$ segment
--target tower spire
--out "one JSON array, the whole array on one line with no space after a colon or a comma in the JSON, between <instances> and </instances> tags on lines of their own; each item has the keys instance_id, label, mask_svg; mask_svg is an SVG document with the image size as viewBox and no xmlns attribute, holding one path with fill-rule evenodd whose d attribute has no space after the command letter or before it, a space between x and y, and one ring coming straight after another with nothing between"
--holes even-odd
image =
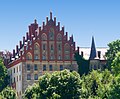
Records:
<instances>
[{"instance_id":1,"label":"tower spire","mask_svg":"<svg viewBox=\"0 0 120 99\"><path fill-rule=\"evenodd\" d=\"M89 59L94 59L96 56L96 49L94 39L93 35L92 38L91 50Z\"/></svg>"}]
</instances>

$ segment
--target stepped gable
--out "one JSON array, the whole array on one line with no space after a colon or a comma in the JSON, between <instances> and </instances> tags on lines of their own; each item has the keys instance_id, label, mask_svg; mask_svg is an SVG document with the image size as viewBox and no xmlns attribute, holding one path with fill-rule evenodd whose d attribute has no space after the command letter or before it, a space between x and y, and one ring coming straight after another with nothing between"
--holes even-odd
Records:
<instances>
[{"instance_id":1,"label":"stepped gable","mask_svg":"<svg viewBox=\"0 0 120 99\"><path fill-rule=\"evenodd\" d=\"M19 45L16 45L16 49L13 49L13 53L10 63L8 64L8 68L15 65L16 64L20 62L24 62L26 61L26 57L27 53L31 54L32 55L32 59L30 60L34 61L34 44L37 43L35 44L41 45L41 41L44 37L43 34L46 34L47 36L47 40L48 42L48 38L49 34L47 33L54 31L55 40L57 40L58 33L59 34L63 35L62 36L62 43L65 44L69 44L71 48L70 49L70 53L72 53L76 52L75 51L75 43L73 39L73 34L68 40L68 32L65 33L64 31L64 27L63 26L60 30L60 22L58 22L57 26L56 23L56 17L54 17L54 21L52 17L52 12L50 12L50 18L49 20L47 16L46 18L46 22L47 23L43 22L42 26L38 26L37 20L35 18L34 23L32 23L29 27L28 25L29 30L26 34L26 36L23 36L23 40L19 42ZM40 63L42 60L40 57ZM41 53L40 56L41 58L42 57ZM62 56L63 58L64 60L64 55ZM64 51L64 48L62 44L63 49ZM41 46L40 45L40 50L41 50ZM71 61L74 59L70 59ZM72 54L70 56L71 58ZM57 61L56 58L55 60ZM49 53L48 54L49 56ZM55 54L56 56L56 53ZM49 62L49 59L48 60Z\"/></svg>"}]
</instances>

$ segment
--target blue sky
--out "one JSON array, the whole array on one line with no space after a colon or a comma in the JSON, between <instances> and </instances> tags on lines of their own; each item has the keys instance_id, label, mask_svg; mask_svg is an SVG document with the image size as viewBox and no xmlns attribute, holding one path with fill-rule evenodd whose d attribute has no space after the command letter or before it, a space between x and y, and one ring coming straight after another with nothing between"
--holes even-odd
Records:
<instances>
[{"instance_id":1,"label":"blue sky","mask_svg":"<svg viewBox=\"0 0 120 99\"><path fill-rule=\"evenodd\" d=\"M35 17L41 27L43 21L46 21L46 16L49 16L49 12L52 11L54 17L55 15L57 19L57 22L61 21L61 26L65 26L65 31L68 32L69 36L73 34L77 46L84 47L89 47L91 44L91 39L93 35L95 38L96 46L101 47L106 47L108 43L112 41L120 38L120 0L1 0L0 3L0 50L7 50L12 51L19 42L26 33L28 30L28 25L29 25L34 21Z\"/></svg>"}]
</instances>

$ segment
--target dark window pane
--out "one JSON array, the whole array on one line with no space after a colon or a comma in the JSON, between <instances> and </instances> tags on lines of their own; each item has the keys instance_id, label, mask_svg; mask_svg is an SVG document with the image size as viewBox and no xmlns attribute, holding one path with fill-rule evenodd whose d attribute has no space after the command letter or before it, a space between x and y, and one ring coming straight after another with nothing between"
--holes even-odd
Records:
<instances>
[{"instance_id":1,"label":"dark window pane","mask_svg":"<svg viewBox=\"0 0 120 99\"><path fill-rule=\"evenodd\" d=\"M52 65L49 65L49 71L52 71L53 70Z\"/></svg>"},{"instance_id":2,"label":"dark window pane","mask_svg":"<svg viewBox=\"0 0 120 99\"><path fill-rule=\"evenodd\" d=\"M63 70L63 65L60 65L60 71Z\"/></svg>"},{"instance_id":3,"label":"dark window pane","mask_svg":"<svg viewBox=\"0 0 120 99\"><path fill-rule=\"evenodd\" d=\"M38 70L38 67L36 63L34 66L34 70Z\"/></svg>"},{"instance_id":4,"label":"dark window pane","mask_svg":"<svg viewBox=\"0 0 120 99\"><path fill-rule=\"evenodd\" d=\"M34 76L34 80L38 80L38 74L35 74Z\"/></svg>"},{"instance_id":5,"label":"dark window pane","mask_svg":"<svg viewBox=\"0 0 120 99\"><path fill-rule=\"evenodd\" d=\"M31 80L31 75L29 74L27 74L27 80Z\"/></svg>"},{"instance_id":6,"label":"dark window pane","mask_svg":"<svg viewBox=\"0 0 120 99\"><path fill-rule=\"evenodd\" d=\"M46 71L46 65L43 65L43 71Z\"/></svg>"},{"instance_id":7,"label":"dark window pane","mask_svg":"<svg viewBox=\"0 0 120 99\"><path fill-rule=\"evenodd\" d=\"M27 64L27 71L30 71L30 64Z\"/></svg>"}]
</instances>

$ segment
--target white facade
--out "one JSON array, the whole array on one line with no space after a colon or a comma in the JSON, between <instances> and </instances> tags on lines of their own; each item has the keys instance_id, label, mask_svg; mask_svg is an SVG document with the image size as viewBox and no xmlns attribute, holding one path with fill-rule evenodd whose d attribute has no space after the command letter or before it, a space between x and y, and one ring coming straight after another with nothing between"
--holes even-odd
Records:
<instances>
[{"instance_id":1,"label":"white facade","mask_svg":"<svg viewBox=\"0 0 120 99\"><path fill-rule=\"evenodd\" d=\"M80 47L79 51L81 56L83 52L83 56L85 59L89 59L90 55L91 48L89 47ZM98 52L99 50L101 54L100 55L100 60L105 60L105 53L106 53L108 48L106 47L96 47L97 58L98 56Z\"/></svg>"},{"instance_id":2,"label":"white facade","mask_svg":"<svg viewBox=\"0 0 120 99\"><path fill-rule=\"evenodd\" d=\"M12 85L15 89L17 93L19 99L21 98L22 92L22 62L21 62L16 65L8 69L8 73L10 76L10 85Z\"/></svg>"}]
</instances>

